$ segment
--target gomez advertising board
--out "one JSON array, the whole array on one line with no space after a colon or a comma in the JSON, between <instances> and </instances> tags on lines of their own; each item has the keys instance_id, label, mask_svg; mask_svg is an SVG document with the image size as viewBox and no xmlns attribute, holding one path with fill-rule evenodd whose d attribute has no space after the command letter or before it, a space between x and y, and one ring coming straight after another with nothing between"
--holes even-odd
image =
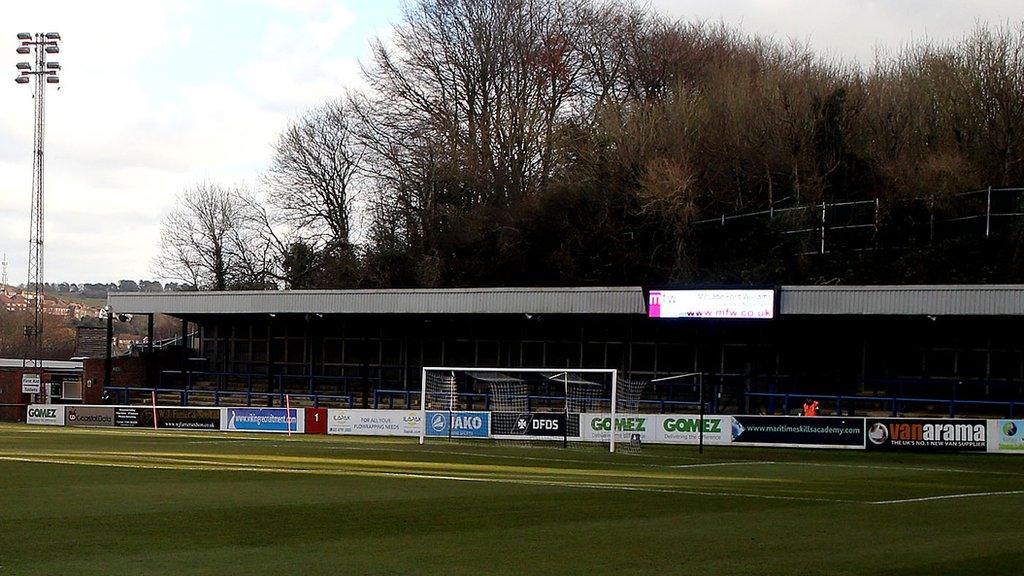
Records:
<instances>
[{"instance_id":1,"label":"gomez advertising board","mask_svg":"<svg viewBox=\"0 0 1024 576\"><path fill-rule=\"evenodd\" d=\"M34 404L29 406L27 412L26 423L30 424L63 426L65 423L65 406L61 405L40 405Z\"/></svg>"},{"instance_id":2,"label":"gomez advertising board","mask_svg":"<svg viewBox=\"0 0 1024 576\"><path fill-rule=\"evenodd\" d=\"M225 408L222 413L221 429L231 431L262 432L285 433L290 431L300 433L304 432L304 420L299 413L301 409L269 408Z\"/></svg>"},{"instance_id":3,"label":"gomez advertising board","mask_svg":"<svg viewBox=\"0 0 1024 576\"><path fill-rule=\"evenodd\" d=\"M423 413L419 411L386 410L331 409L328 412L328 424L327 433L333 435L365 435L388 436L418 436L422 433L423 421Z\"/></svg>"},{"instance_id":4,"label":"gomez advertising board","mask_svg":"<svg viewBox=\"0 0 1024 576\"><path fill-rule=\"evenodd\" d=\"M657 443L698 444L700 440L701 425L700 418L690 415L661 415L656 417L656 431L653 442ZM731 416L705 416L703 423L703 442L709 444L726 444L731 442Z\"/></svg>"},{"instance_id":5,"label":"gomez advertising board","mask_svg":"<svg viewBox=\"0 0 1024 576\"><path fill-rule=\"evenodd\" d=\"M429 437L453 437L486 438L490 436L490 412L460 411L449 412L445 411L427 411L425 417L425 435Z\"/></svg>"},{"instance_id":6,"label":"gomez advertising board","mask_svg":"<svg viewBox=\"0 0 1024 576\"><path fill-rule=\"evenodd\" d=\"M775 291L770 289L756 290L650 290L648 313L650 318L696 318L719 319L772 319L775 314Z\"/></svg>"},{"instance_id":7,"label":"gomez advertising board","mask_svg":"<svg viewBox=\"0 0 1024 576\"><path fill-rule=\"evenodd\" d=\"M864 448L864 418L821 417L766 416L732 416L732 442L738 444L807 447Z\"/></svg>"},{"instance_id":8,"label":"gomez advertising board","mask_svg":"<svg viewBox=\"0 0 1024 576\"><path fill-rule=\"evenodd\" d=\"M638 436L641 442L653 442L656 431L656 416L645 414L629 414L615 417L614 426L616 441L630 441L634 435ZM610 441L613 427L611 413L585 413L580 415L580 436L582 440L605 442Z\"/></svg>"},{"instance_id":9,"label":"gomez advertising board","mask_svg":"<svg viewBox=\"0 0 1024 576\"><path fill-rule=\"evenodd\" d=\"M923 419L869 419L867 421L867 447L874 450L969 451L985 451L987 447L987 429L986 420Z\"/></svg>"}]
</instances>

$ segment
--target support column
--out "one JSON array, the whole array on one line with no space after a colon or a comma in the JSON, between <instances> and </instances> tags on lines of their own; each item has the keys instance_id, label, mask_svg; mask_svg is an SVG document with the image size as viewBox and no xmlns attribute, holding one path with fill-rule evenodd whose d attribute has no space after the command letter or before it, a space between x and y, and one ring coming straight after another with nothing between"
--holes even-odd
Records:
<instances>
[{"instance_id":1,"label":"support column","mask_svg":"<svg viewBox=\"0 0 1024 576\"><path fill-rule=\"evenodd\" d=\"M104 388L111 386L112 372L112 352L113 330L113 312L108 309L106 321L106 348L104 368Z\"/></svg>"}]
</instances>

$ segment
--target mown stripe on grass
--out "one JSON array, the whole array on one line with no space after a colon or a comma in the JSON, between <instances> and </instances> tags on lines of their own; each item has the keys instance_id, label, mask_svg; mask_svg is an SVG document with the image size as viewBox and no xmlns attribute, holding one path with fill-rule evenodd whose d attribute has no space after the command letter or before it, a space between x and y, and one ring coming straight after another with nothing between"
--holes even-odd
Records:
<instances>
[{"instance_id":1,"label":"mown stripe on grass","mask_svg":"<svg viewBox=\"0 0 1024 576\"><path fill-rule=\"evenodd\" d=\"M568 481L545 479L530 479L493 476L474 476L435 474L416 472L392 472L314 468L286 468L226 463L202 464L159 462L148 463L59 458L48 456L9 456L0 456L0 461L65 465L75 465L133 469L146 469L184 471L222 471L339 476L376 477L504 484L613 491L676 494L711 497L731 497L770 500L851 504L864 504L864 501L827 498L778 495L731 491L706 491L682 489L671 485Z\"/></svg>"}]
</instances>

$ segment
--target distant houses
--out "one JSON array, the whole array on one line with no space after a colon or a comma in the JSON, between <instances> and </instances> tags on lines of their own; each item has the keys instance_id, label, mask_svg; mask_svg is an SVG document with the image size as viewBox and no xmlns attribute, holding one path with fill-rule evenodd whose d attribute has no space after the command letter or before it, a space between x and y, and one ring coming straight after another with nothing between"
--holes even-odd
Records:
<instances>
[{"instance_id":1,"label":"distant houses","mask_svg":"<svg viewBox=\"0 0 1024 576\"><path fill-rule=\"evenodd\" d=\"M100 308L87 306L77 302L68 301L47 296L43 302L42 311L44 315L72 318L78 320L85 318L100 316ZM8 286L0 286L0 309L13 313L24 313L31 312L34 308L34 295L23 290Z\"/></svg>"}]
</instances>

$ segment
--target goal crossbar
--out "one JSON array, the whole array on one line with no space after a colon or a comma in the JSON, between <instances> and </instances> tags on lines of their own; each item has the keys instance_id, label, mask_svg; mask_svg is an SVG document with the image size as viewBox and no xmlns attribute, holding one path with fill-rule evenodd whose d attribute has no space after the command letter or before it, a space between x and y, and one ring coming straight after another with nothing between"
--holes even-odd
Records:
<instances>
[{"instance_id":1,"label":"goal crossbar","mask_svg":"<svg viewBox=\"0 0 1024 576\"><path fill-rule=\"evenodd\" d=\"M441 372L486 373L501 373L512 374L519 373L552 374L551 380L559 381L558 376L563 376L569 374L603 374L610 375L611 381L611 395L610 402L611 420L614 424L617 411L617 384L618 370L609 368L514 368L478 367L426 366L421 369L421 389L420 408L424 413L424 427L426 426L425 417L427 402L427 374L431 372L437 373ZM615 432L610 434L609 451L615 452ZM420 435L420 445L425 442L425 429Z\"/></svg>"}]
</instances>

